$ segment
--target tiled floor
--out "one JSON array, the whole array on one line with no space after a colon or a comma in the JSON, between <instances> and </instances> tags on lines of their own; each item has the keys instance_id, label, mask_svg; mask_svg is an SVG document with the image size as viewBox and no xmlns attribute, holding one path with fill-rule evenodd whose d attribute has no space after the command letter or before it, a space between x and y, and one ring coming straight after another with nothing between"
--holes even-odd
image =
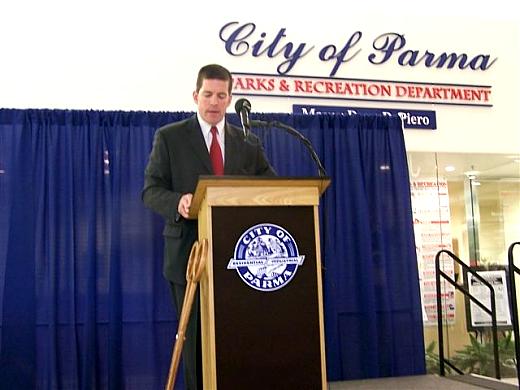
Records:
<instances>
[{"instance_id":1,"label":"tiled floor","mask_svg":"<svg viewBox=\"0 0 520 390\"><path fill-rule=\"evenodd\" d=\"M502 381L491 380L465 376L459 380L451 379L434 375L417 376L398 377L336 382L329 383L329 390L349 390L353 389L366 390L472 390L491 389L502 390L517 389L516 383L516 379L510 379ZM474 383L467 383L468 381Z\"/></svg>"}]
</instances>

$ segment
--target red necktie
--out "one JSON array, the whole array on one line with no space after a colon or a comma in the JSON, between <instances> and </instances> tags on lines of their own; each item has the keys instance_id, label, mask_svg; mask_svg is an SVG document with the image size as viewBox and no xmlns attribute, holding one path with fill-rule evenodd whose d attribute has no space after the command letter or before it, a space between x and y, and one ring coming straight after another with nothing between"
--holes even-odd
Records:
<instances>
[{"instance_id":1,"label":"red necktie","mask_svg":"<svg viewBox=\"0 0 520 390\"><path fill-rule=\"evenodd\" d=\"M212 139L210 147L210 152L209 152L212 165L214 174L217 175L224 175L224 168L222 154L220 146L218 140L218 130L214 125L211 129Z\"/></svg>"}]
</instances>

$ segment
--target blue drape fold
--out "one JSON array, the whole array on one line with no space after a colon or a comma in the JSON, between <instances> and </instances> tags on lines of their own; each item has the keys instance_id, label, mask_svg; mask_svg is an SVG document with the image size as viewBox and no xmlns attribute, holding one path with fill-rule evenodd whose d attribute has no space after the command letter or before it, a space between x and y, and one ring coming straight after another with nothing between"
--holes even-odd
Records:
<instances>
[{"instance_id":1,"label":"blue drape fold","mask_svg":"<svg viewBox=\"0 0 520 390\"><path fill-rule=\"evenodd\" d=\"M140 199L144 170L156 128L193 114L184 112L173 113L0 109L0 387L52 389L163 389L177 325L166 282L162 279L162 220L144 207ZM297 129L312 142L333 183L323 196L320 211L328 379L333 380L419 374L424 373L424 352L417 268L411 214L408 172L401 124L399 119L370 116L301 116L286 114L257 114L254 119L280 121ZM280 129L254 129L265 145L267 155L281 176L315 176L318 170L302 143Z\"/></svg>"}]
</instances>

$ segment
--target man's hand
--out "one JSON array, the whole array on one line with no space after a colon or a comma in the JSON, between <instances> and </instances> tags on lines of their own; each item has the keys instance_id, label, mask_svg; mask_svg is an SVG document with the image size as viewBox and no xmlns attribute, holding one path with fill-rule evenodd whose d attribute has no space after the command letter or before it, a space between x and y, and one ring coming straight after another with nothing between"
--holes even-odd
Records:
<instances>
[{"instance_id":1,"label":"man's hand","mask_svg":"<svg viewBox=\"0 0 520 390\"><path fill-rule=\"evenodd\" d=\"M185 218L188 218L189 211L191 204L193 196L193 194L189 193L187 193L182 196L179 201L178 206L178 210L177 210L180 215Z\"/></svg>"}]
</instances>

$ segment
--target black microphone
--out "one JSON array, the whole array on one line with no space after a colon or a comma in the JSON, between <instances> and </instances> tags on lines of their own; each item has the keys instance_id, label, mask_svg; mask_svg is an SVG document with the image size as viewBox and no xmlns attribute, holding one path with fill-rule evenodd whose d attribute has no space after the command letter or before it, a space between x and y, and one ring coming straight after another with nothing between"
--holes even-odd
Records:
<instances>
[{"instance_id":1,"label":"black microphone","mask_svg":"<svg viewBox=\"0 0 520 390\"><path fill-rule=\"evenodd\" d=\"M242 98L236 101L235 110L237 114L240 118L243 130L244 138L245 140L249 133L251 124L250 122L249 115L251 111L251 104L246 98Z\"/></svg>"}]
</instances>

